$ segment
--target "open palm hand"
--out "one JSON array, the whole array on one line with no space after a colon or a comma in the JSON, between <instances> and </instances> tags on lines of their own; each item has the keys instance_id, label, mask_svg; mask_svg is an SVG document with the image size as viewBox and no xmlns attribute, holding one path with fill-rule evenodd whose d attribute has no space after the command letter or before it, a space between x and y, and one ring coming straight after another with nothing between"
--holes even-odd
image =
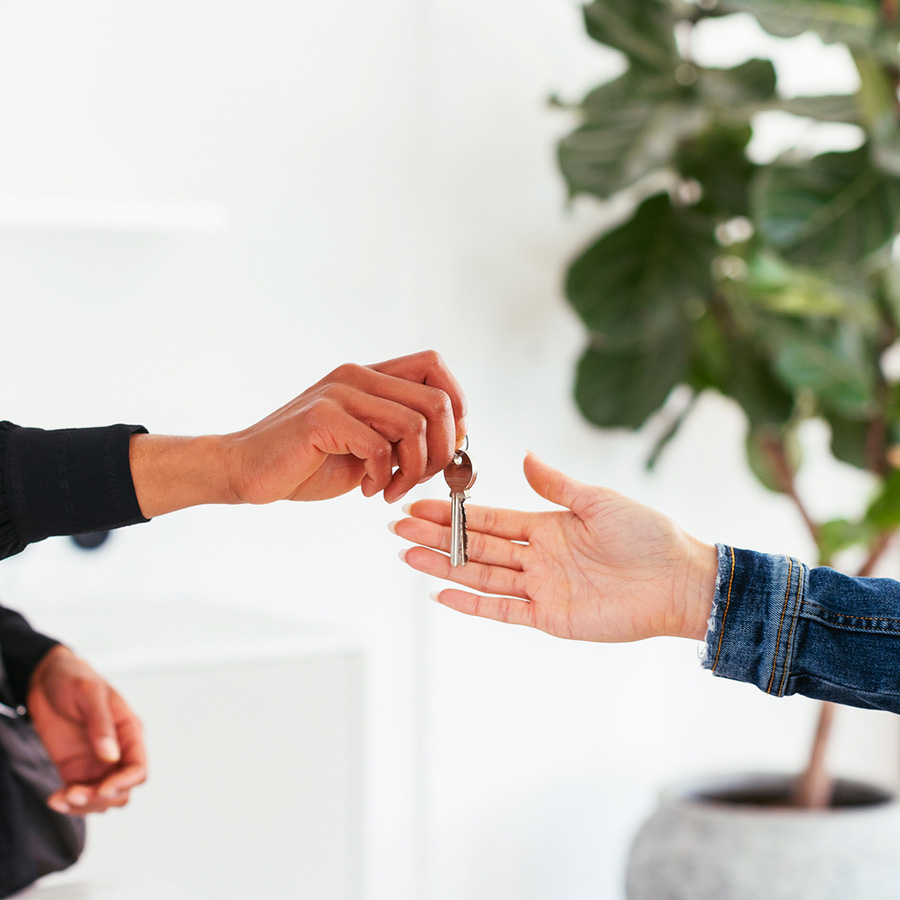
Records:
<instances>
[{"instance_id":1,"label":"open palm hand","mask_svg":"<svg viewBox=\"0 0 900 900\"><path fill-rule=\"evenodd\" d=\"M467 505L469 564L453 568L446 554L450 546L449 503L422 500L409 507L410 517L394 524L396 534L419 545L406 550L405 561L417 570L458 583L472 590L445 589L437 596L440 603L464 613L534 627L560 637L605 642L637 640L657 635L676 635L703 638L714 592L717 561L715 548L694 539L664 515L611 490L582 484L549 467L532 455L525 458L525 476L537 494L567 509L533 513Z\"/></svg>"}]
</instances>

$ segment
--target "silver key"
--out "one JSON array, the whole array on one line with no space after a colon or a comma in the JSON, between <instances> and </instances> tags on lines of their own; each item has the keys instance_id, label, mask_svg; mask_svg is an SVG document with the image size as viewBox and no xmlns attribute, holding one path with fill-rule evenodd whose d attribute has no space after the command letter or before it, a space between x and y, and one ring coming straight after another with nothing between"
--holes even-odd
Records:
<instances>
[{"instance_id":1,"label":"silver key","mask_svg":"<svg viewBox=\"0 0 900 900\"><path fill-rule=\"evenodd\" d=\"M444 477L451 491L451 566L465 566L468 560L465 503L469 496L469 491L476 479L477 474L474 465L466 452L458 451L444 470Z\"/></svg>"}]
</instances>

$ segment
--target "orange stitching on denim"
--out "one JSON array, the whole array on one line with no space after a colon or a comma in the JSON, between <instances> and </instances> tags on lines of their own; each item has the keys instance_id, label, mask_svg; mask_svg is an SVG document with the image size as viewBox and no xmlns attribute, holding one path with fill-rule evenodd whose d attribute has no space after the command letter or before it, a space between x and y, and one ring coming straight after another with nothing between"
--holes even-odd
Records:
<instances>
[{"instance_id":1,"label":"orange stitching on denim","mask_svg":"<svg viewBox=\"0 0 900 900\"><path fill-rule=\"evenodd\" d=\"M723 614L720 632L720 636L717 649L716 657L711 672L715 672L719 657L724 636L724 628L726 619L730 604L733 580L736 564L734 551L734 547L729 547L731 558L731 570L725 610Z\"/></svg>"},{"instance_id":2,"label":"orange stitching on denim","mask_svg":"<svg viewBox=\"0 0 900 900\"><path fill-rule=\"evenodd\" d=\"M790 652L793 636L796 624L799 618L799 614L802 603L801 591L803 586L803 569L801 565L798 574L798 578L797 599L787 642L785 653L785 658L782 677L779 687L778 696L783 696Z\"/></svg>"},{"instance_id":3,"label":"orange stitching on denim","mask_svg":"<svg viewBox=\"0 0 900 900\"><path fill-rule=\"evenodd\" d=\"M780 642L784 619L790 594L791 586L793 560L789 557L789 564L788 583L780 622L774 650L773 663L773 667L766 693L771 693L772 686L776 672L779 654Z\"/></svg>"},{"instance_id":4,"label":"orange stitching on denim","mask_svg":"<svg viewBox=\"0 0 900 900\"><path fill-rule=\"evenodd\" d=\"M866 621L875 621L896 622L900 623L900 618L881 616L876 617L872 616L861 616L851 613L843 613L828 609L818 604L807 601L803 604L807 607L814 607L834 616L838 616L843 618L858 619Z\"/></svg>"}]
</instances>

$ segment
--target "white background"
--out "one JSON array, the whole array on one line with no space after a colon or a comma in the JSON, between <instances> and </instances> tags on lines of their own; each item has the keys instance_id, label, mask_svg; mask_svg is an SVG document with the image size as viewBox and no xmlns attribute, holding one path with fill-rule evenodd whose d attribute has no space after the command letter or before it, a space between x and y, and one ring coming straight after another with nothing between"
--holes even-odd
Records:
<instances>
[{"instance_id":1,"label":"white background","mask_svg":"<svg viewBox=\"0 0 900 900\"><path fill-rule=\"evenodd\" d=\"M620 69L622 62L584 37L578 6L557 0L391 0L334 4L183 0L0 0L0 198L86 198L121 201L196 201L227 206L232 225L206 234L51 231L9 227L0 231L2 418L43 427L138 422L161 433L217 432L247 426L344 361L371 362L428 347L439 349L468 392L471 452L481 470L472 502L527 508L542 506L523 482L520 463L527 448L584 481L608 484L668 512L700 538L810 558L811 548L790 505L756 486L743 465L741 414L716 396L705 400L653 475L642 468L659 420L637 435L598 432L582 422L571 400L572 371L585 337L559 292L565 264L612 213L586 200L568 208L552 147L572 122L546 103L552 92L571 100ZM60 538L34 547L0 567L0 592L13 607L57 599L189 597L343 627L361 635L368 653L365 759L366 900L575 900L618 897L626 842L667 781L703 771L801 766L816 707L803 699L772 700L753 688L713 679L700 669L692 643L662 639L629 646L580 645L457 615L427 602L434 584L402 567L386 523L400 512L352 494L326 505L197 509L120 533L97 555L81 554ZM833 757L840 771L893 781L898 750L892 717L849 710L841 713ZM788 91L850 90L854 79L848 58L805 38L778 51ZM803 485L816 515L857 508L866 501L865 481L824 461L825 436L812 428ZM764 40L741 19L697 40L697 51L716 64L739 62ZM792 126L776 116L762 123L753 151L764 159L786 141L853 143L854 134ZM431 483L415 496L441 496L444 486Z\"/></svg>"}]
</instances>

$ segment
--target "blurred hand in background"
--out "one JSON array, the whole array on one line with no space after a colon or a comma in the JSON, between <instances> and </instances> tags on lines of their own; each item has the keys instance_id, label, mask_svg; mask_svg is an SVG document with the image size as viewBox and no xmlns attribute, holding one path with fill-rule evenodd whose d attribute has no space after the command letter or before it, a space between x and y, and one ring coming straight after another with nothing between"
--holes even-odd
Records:
<instances>
[{"instance_id":1,"label":"blurred hand in background","mask_svg":"<svg viewBox=\"0 0 900 900\"><path fill-rule=\"evenodd\" d=\"M62 778L63 786L48 799L48 804L58 812L81 815L123 806L128 802L131 789L145 781L147 773L146 758L140 722L119 694L83 660L62 645L57 645L47 653L35 669L31 679L26 704L34 726Z\"/></svg>"}]
</instances>

